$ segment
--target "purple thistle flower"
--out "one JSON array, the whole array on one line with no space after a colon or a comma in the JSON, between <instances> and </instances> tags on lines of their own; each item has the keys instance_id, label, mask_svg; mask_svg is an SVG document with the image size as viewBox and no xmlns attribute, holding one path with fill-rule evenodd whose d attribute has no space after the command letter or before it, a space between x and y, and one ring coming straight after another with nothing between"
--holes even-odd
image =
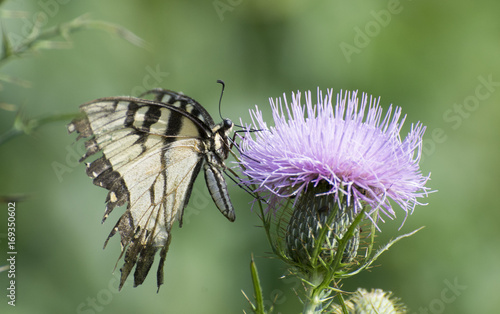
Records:
<instances>
[{"instance_id":1,"label":"purple thistle flower","mask_svg":"<svg viewBox=\"0 0 500 314\"><path fill-rule=\"evenodd\" d=\"M301 92L292 93L292 101L289 105L284 94L284 105L282 99L270 100L275 126L268 127L258 107L250 112L253 124L250 128L260 131L247 133L241 140L241 156L240 165L248 179L243 180L243 184L256 186L255 192L267 199L269 206L267 210L276 210L285 198L296 196L296 201L311 183L314 187L326 181L332 188L324 194L333 194L337 203L342 197L348 206L353 206L355 212L359 212L365 203L371 207L371 211L380 210L377 219L382 219L380 212L393 219L396 215L389 200L393 200L408 214L413 212L414 207L421 203L416 199L427 195L430 189L424 186L431 175L423 176L419 167L422 145L422 137L426 128L419 122L413 124L406 138L401 139L400 132L406 116L400 120L401 108L396 106L393 115L391 105L384 117L378 99L362 94L360 105L356 91L337 94L336 106L332 104L333 89L328 90L325 98L318 87L317 104L313 105L310 91L305 94L306 106L301 105Z\"/></svg>"}]
</instances>

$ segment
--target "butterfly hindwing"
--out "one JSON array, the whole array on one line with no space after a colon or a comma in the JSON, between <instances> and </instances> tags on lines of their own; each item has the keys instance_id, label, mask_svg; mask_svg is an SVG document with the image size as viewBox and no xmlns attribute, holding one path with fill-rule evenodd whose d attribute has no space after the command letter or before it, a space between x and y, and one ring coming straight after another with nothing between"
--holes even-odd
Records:
<instances>
[{"instance_id":1,"label":"butterfly hindwing","mask_svg":"<svg viewBox=\"0 0 500 314\"><path fill-rule=\"evenodd\" d=\"M222 172L229 148L227 137L233 124L228 120L216 126L209 114L199 103L188 97L168 90L156 89L145 94L154 96L154 100L130 97L113 97L99 99L81 106L84 116L67 125L70 132L79 132L78 138L89 138L86 142L86 152L81 161L101 151L102 156L87 164L87 172L95 184L109 190L103 223L116 206L121 206L127 203L127 209L111 232L107 240L118 232L121 236L122 254L124 258L120 283L120 289L135 265L134 278L135 286L142 284L150 269L157 251L161 249L157 280L158 288L163 282L163 266L171 237L171 229L175 221L182 223L183 212L189 200L193 184L203 165L208 188L218 208L230 221L234 221L234 210L228 195L226 185Z\"/></svg>"}]
</instances>

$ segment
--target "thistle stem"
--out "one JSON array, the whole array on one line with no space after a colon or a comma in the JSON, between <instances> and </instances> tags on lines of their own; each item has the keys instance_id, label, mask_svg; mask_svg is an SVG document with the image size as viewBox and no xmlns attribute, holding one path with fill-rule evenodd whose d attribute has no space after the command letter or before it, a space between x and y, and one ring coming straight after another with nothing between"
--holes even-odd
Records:
<instances>
[{"instance_id":1,"label":"thistle stem","mask_svg":"<svg viewBox=\"0 0 500 314\"><path fill-rule=\"evenodd\" d=\"M327 289L323 288L324 274L321 272L315 271L310 275L309 282L311 285L307 291L307 298L304 307L303 314L311 314L322 313L323 309L323 301L328 294Z\"/></svg>"}]
</instances>

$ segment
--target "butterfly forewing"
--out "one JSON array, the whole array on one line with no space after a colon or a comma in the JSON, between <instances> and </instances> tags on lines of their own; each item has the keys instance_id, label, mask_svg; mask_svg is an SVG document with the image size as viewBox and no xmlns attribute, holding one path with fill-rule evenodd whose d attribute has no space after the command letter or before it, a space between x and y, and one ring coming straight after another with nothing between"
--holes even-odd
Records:
<instances>
[{"instance_id":1,"label":"butterfly forewing","mask_svg":"<svg viewBox=\"0 0 500 314\"><path fill-rule=\"evenodd\" d=\"M102 151L102 156L87 164L87 172L95 184L109 190L106 202L105 220L115 207L128 203L126 212L122 215L106 241L117 232L121 235L122 253L124 260L120 285L120 289L135 265L134 279L135 285L141 284L147 275L157 252L161 248L161 257L157 277L158 288L163 282L163 265L171 238L171 228L175 221L181 222L184 209L188 203L194 182L204 162L206 182L213 199L220 211L230 220L234 220L234 210L230 200L222 173L225 166L223 162L227 155L227 138L232 126L225 123L216 126L207 111L199 103L188 97L168 90L156 89L145 93L154 96L154 100L130 97L118 97L104 98L82 105L81 110L85 115L69 124L67 130L79 132L78 138L89 138L86 143L86 153L81 160Z\"/></svg>"}]
</instances>

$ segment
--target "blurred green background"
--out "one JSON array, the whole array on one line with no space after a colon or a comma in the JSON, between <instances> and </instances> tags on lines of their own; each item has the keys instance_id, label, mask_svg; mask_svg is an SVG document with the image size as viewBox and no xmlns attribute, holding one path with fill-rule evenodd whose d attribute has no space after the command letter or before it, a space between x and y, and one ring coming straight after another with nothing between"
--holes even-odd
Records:
<instances>
[{"instance_id":1,"label":"blurred green background","mask_svg":"<svg viewBox=\"0 0 500 314\"><path fill-rule=\"evenodd\" d=\"M398 219L381 225L380 244L401 233L427 226L414 236L400 242L378 260L377 267L345 282L344 289L352 291L359 287L388 289L405 302L413 313L495 313L500 309L500 236L498 202L495 191L499 188L500 116L500 3L496 1L463 2L449 1L236 1L79 1L45 0L37 1L4 1L1 10L3 35L15 41L27 36L35 18L40 17L47 28L89 13L92 18L122 25L149 43L150 49L141 48L100 30L86 30L71 34L72 49L40 50L36 54L1 64L0 73L29 80L31 87L1 82L0 134L10 129L19 108L29 119L76 112L80 104L103 96L136 95L151 87L161 87L183 92L201 102L218 122L219 78L227 84L222 106L222 116L248 122L248 110L259 104L269 119L268 98L299 90L333 89L357 90L381 97L381 106L399 105L408 116L404 132L408 132L412 122L421 121L427 126L422 165L423 173L433 172L428 186L440 192L431 194L398 231L405 214L400 209ZM249 309L240 289L253 296L249 268L251 253L255 255L268 305L276 297L276 313L300 313L301 306L292 289L301 289L295 280L278 278L286 273L283 263L269 258L269 248L257 217L250 209L251 197L232 183L229 190L237 211L236 223L229 223L218 211L208 195L202 178L198 179L182 228L175 227L165 269L165 283L157 294L154 272L138 289L129 284L120 293L116 293L118 269L112 273L120 249L118 237L113 238L104 251L101 246L123 210L119 209L101 226L106 191L93 185L82 165L75 166L75 156L83 154L74 137L67 134L65 121L44 125L32 134L19 136L0 146L0 195L24 194L28 198L17 203L17 307L7 306L5 273L0 274L2 291L0 306L1 313L239 313ZM1 265L5 265L7 204L2 204L0 223ZM53 169L64 165L62 174Z\"/></svg>"}]
</instances>

